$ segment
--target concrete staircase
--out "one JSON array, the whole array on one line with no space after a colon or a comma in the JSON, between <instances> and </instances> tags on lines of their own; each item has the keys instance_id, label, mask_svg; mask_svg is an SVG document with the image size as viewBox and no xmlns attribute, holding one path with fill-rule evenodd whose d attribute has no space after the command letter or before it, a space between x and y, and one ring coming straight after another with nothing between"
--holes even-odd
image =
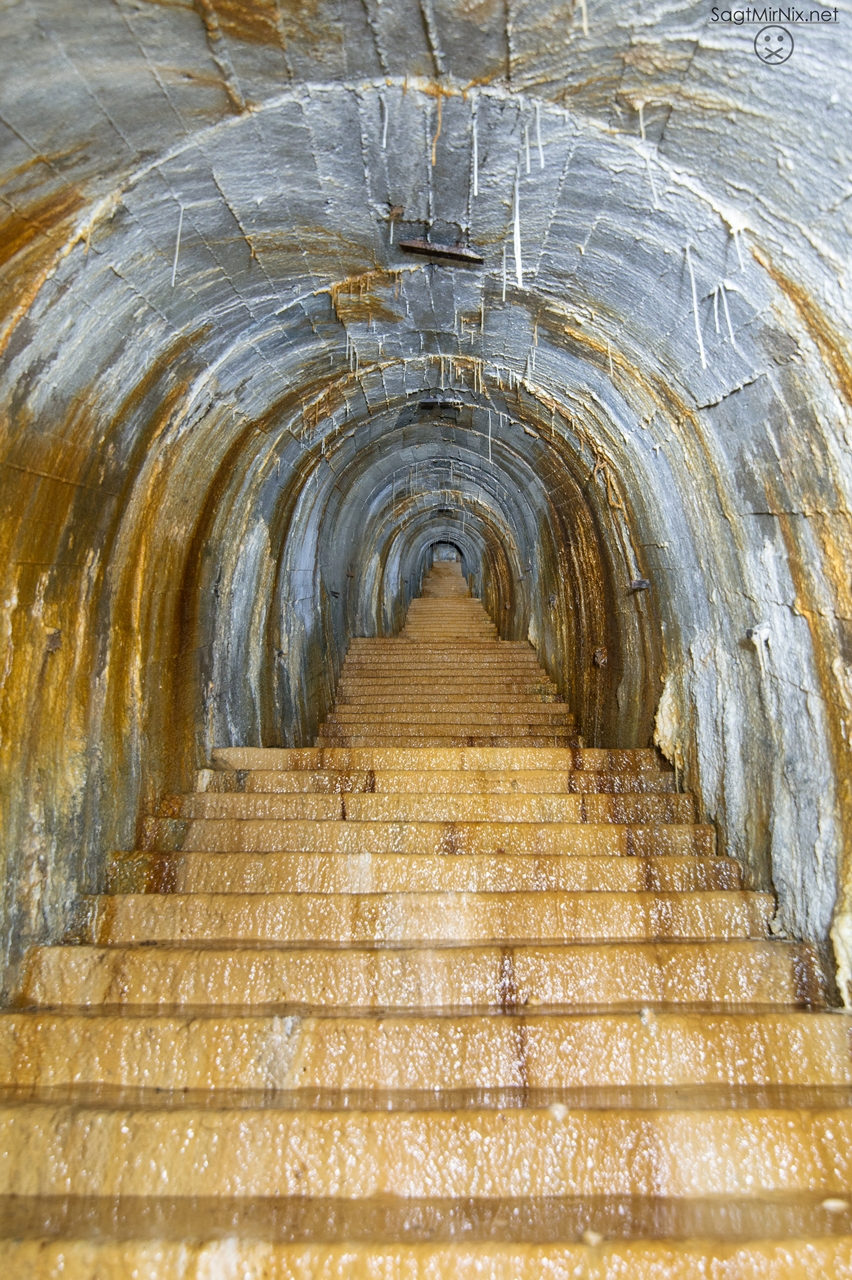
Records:
<instances>
[{"instance_id":1,"label":"concrete staircase","mask_svg":"<svg viewBox=\"0 0 852 1280\"><path fill-rule=\"evenodd\" d=\"M435 568L399 639L352 641L335 706L314 749L220 749L192 795L169 797L147 825L144 848L112 858L110 893L91 899L79 941L32 951L19 1006L0 1013L0 1254L5 1277L280 1280L585 1277L589 1280L749 1280L852 1276L852 1066L847 1019L826 1009L818 962L808 946L771 937L772 896L744 890L739 865L715 852L714 836L654 752L585 749L529 646L501 642L454 565Z\"/></svg>"},{"instance_id":2,"label":"concrete staircase","mask_svg":"<svg viewBox=\"0 0 852 1280\"><path fill-rule=\"evenodd\" d=\"M411 603L404 628L399 639L353 639L344 665L335 710L323 724L317 744L322 747L399 746L419 747L502 746L554 747L578 745L573 718L527 642L497 642L496 629L479 602L471 598L458 564L436 563L427 586L427 594Z\"/></svg>"}]
</instances>

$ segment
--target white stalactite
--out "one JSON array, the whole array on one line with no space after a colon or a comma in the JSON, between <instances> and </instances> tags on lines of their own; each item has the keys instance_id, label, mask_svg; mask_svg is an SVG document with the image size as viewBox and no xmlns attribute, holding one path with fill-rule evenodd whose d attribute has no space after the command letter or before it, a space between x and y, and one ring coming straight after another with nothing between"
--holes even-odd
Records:
<instances>
[{"instance_id":1,"label":"white stalactite","mask_svg":"<svg viewBox=\"0 0 852 1280\"><path fill-rule=\"evenodd\" d=\"M519 287L523 288L523 274L520 227L519 202L520 174L516 172L514 195L514 222L513 241L516 279Z\"/></svg>"},{"instance_id":2,"label":"white stalactite","mask_svg":"<svg viewBox=\"0 0 852 1280\"><path fill-rule=\"evenodd\" d=\"M536 140L539 158L540 169L544 170L545 164L541 135L540 118L540 104L536 101L535 110L536 134Z\"/></svg>"},{"instance_id":3,"label":"white stalactite","mask_svg":"<svg viewBox=\"0 0 852 1280\"><path fill-rule=\"evenodd\" d=\"M171 287L175 286L179 252L180 248L182 228L184 213L184 208L181 204L180 209L173 264L171 279Z\"/></svg>"},{"instance_id":4,"label":"white stalactite","mask_svg":"<svg viewBox=\"0 0 852 1280\"><path fill-rule=\"evenodd\" d=\"M685 250L691 285L694 320L697 340L702 367L707 369L707 364L701 329L696 284L689 246L687 245Z\"/></svg>"}]
</instances>

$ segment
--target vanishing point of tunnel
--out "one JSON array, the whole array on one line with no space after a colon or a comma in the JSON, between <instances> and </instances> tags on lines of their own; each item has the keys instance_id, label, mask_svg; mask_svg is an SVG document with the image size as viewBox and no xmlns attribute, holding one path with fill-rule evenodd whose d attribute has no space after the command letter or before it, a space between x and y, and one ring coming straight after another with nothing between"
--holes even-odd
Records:
<instances>
[{"instance_id":1,"label":"vanishing point of tunnel","mask_svg":"<svg viewBox=\"0 0 852 1280\"><path fill-rule=\"evenodd\" d=\"M39 1280L433 1280L444 1277L735 1280L852 1277L852 362L852 10L738 9L672 0L4 0L0 5L0 775L2 998L0 1009L0 1271Z\"/></svg>"}]
</instances>

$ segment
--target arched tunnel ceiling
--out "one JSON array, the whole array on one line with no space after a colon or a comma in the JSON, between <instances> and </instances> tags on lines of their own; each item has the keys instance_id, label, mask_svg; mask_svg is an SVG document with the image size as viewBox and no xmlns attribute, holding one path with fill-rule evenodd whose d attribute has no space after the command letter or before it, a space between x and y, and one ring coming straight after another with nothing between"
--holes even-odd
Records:
<instances>
[{"instance_id":1,"label":"arched tunnel ceiling","mask_svg":"<svg viewBox=\"0 0 852 1280\"><path fill-rule=\"evenodd\" d=\"M397 627L434 540L455 541L504 634L529 635L573 704L589 741L638 745L655 733L756 883L777 885L784 926L823 942L841 885L835 934L843 965L852 953L848 731L852 691L848 294L850 100L847 26L808 28L783 69L755 60L750 29L713 22L704 5L355 0L293 4L277 0L18 0L3 5L1 386L5 453L3 767L30 780L9 793L6 892L9 950L58 928L72 888L99 878L105 849L130 840L145 803L225 740L307 741L329 698L348 635ZM433 262L400 249L400 239L426 236L477 250L482 266Z\"/></svg>"}]
</instances>

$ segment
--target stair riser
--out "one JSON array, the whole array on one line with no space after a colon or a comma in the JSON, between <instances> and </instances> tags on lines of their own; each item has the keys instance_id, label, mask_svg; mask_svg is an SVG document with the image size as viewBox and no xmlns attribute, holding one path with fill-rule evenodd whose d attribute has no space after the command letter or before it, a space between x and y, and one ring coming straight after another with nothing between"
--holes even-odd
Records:
<instances>
[{"instance_id":1,"label":"stair riser","mask_svg":"<svg viewBox=\"0 0 852 1280\"><path fill-rule=\"evenodd\" d=\"M549 734L563 730L571 730L570 736L575 736L573 717L566 714L564 708L542 706L528 713L524 711L505 715L491 711L482 716L467 716L452 708L441 712L409 710L398 713L373 706L368 709L351 709L343 708L326 718L321 727L321 736L326 737L340 731L348 735L355 733L360 735L373 730L380 735L399 732L412 733L419 736L435 734L439 736L493 734L506 736L512 734L531 735Z\"/></svg>"},{"instance_id":2,"label":"stair riser","mask_svg":"<svg viewBox=\"0 0 852 1280\"><path fill-rule=\"evenodd\" d=\"M345 686L339 687L336 707L366 706L371 704L377 707L409 707L413 710L431 706L436 711L443 712L459 705L465 712L495 709L499 712L516 710L531 706L570 710L555 690L540 686L523 687L494 682L488 689L460 682L456 685L447 684L437 689L434 683L407 679L404 691L398 682L347 681Z\"/></svg>"},{"instance_id":3,"label":"stair riser","mask_svg":"<svg viewBox=\"0 0 852 1280\"><path fill-rule=\"evenodd\" d=\"M483 854L569 855L650 856L664 854L713 856L716 835L710 826L673 824L639 825L580 823L383 823L328 821L224 820L204 819L193 821L149 819L143 827L145 849L171 851L183 840L184 852L337 852L354 856L366 853Z\"/></svg>"},{"instance_id":4,"label":"stair riser","mask_svg":"<svg viewBox=\"0 0 852 1280\"><path fill-rule=\"evenodd\" d=\"M25 1109L0 1108L0 1194L43 1195L53 1194L247 1196L329 1196L353 1199L372 1197L589 1195L750 1196L773 1190L844 1192L852 1181L852 1113L843 1111L641 1112L569 1111L562 1120L545 1111L302 1113L268 1109L139 1111L33 1105Z\"/></svg>"},{"instance_id":5,"label":"stair riser","mask_svg":"<svg viewBox=\"0 0 852 1280\"><path fill-rule=\"evenodd\" d=\"M87 1016L12 1013L0 1016L0 1083L52 1087L81 1084L167 1089L314 1089L318 1090L559 1089L705 1085L852 1085L849 1029L837 1015L791 1014L740 1016L657 1014L644 1020L637 1014L615 1016L418 1018L289 1017Z\"/></svg>"},{"instance_id":6,"label":"stair riser","mask_svg":"<svg viewBox=\"0 0 852 1280\"><path fill-rule=\"evenodd\" d=\"M294 772L282 770L258 770L241 777L221 771L203 770L198 773L197 791L238 790L260 794L327 794L356 793L433 795L592 794L674 794L673 775L638 775L590 774L582 772L508 771L479 772L467 771L379 771L363 770L344 773L337 771Z\"/></svg>"},{"instance_id":7,"label":"stair riser","mask_svg":"<svg viewBox=\"0 0 852 1280\"><path fill-rule=\"evenodd\" d=\"M526 697L535 698L539 692L555 692L538 668L517 665L503 666L467 663L455 656L441 664L379 662L373 666L351 667L346 663L340 678L345 690L352 685L371 691L385 690L392 693L390 682L403 679L410 683L412 690L422 694L432 690L439 698L451 694L461 701L487 700L487 694L492 693L498 697L524 690Z\"/></svg>"},{"instance_id":8,"label":"stair riser","mask_svg":"<svg viewBox=\"0 0 852 1280\"><path fill-rule=\"evenodd\" d=\"M383 686L377 690L361 686L343 689L338 687L336 708L357 709L373 707L384 712L407 708L418 713L424 712L445 713L449 708L465 714L469 712L481 712L484 707L502 714L529 707L535 711L538 707L567 711L567 707L561 703L556 694L545 690L532 689L524 693L510 692L498 687L493 693L482 694L474 701L469 701L470 690L445 690L438 694L430 686L418 689L410 685L403 697L398 687Z\"/></svg>"},{"instance_id":9,"label":"stair riser","mask_svg":"<svg viewBox=\"0 0 852 1280\"><path fill-rule=\"evenodd\" d=\"M453 647L452 662L442 655L443 646L410 645L404 649L384 650L376 654L365 652L348 654L343 665L341 679L388 680L385 670L389 661L426 668L431 676L442 670L447 678L458 680L460 673L475 672L485 681L498 681L504 673L515 674L520 682L556 687L554 680L537 661L534 655L502 653L502 644L495 654L493 646L479 645L466 648L458 645Z\"/></svg>"},{"instance_id":10,"label":"stair riser","mask_svg":"<svg viewBox=\"0 0 852 1280\"><path fill-rule=\"evenodd\" d=\"M445 856L377 854L349 858L344 855L274 854L192 854L160 855L117 855L110 866L110 893L170 892L187 893L241 893L304 892L321 893L430 892L439 883L445 892L595 891L668 891L741 889L740 865L726 859L569 857L529 858L522 856L469 856L449 859Z\"/></svg>"},{"instance_id":11,"label":"stair riser","mask_svg":"<svg viewBox=\"0 0 852 1280\"><path fill-rule=\"evenodd\" d=\"M192 820L209 819L340 820L378 822L457 822L664 823L689 824L695 819L692 797L684 795L654 795L504 796L437 796L357 794L335 795L267 795L244 793L193 794L166 798L160 805L160 816Z\"/></svg>"},{"instance_id":12,"label":"stair riser","mask_svg":"<svg viewBox=\"0 0 852 1280\"><path fill-rule=\"evenodd\" d=\"M152 948L115 950L84 946L34 948L23 987L22 1001L34 1005L146 1004L215 1006L288 1005L329 1008L405 1008L559 1006L721 1003L778 1004L820 1003L816 958L807 948L775 942L594 944L540 947L459 946L435 949L322 950Z\"/></svg>"},{"instance_id":13,"label":"stair riser","mask_svg":"<svg viewBox=\"0 0 852 1280\"><path fill-rule=\"evenodd\" d=\"M517 740L546 739L551 746L576 737L573 726L568 723L533 722L507 723L499 720L475 722L447 718L446 720L402 723L395 720L363 719L351 724L326 721L317 740L334 745L334 739L368 738L381 744L386 740L427 739L440 745L442 740L453 741L457 738L464 742L470 739L485 739L487 746L494 738L509 743Z\"/></svg>"},{"instance_id":14,"label":"stair riser","mask_svg":"<svg viewBox=\"0 0 852 1280\"><path fill-rule=\"evenodd\" d=\"M409 644L398 649L359 655L347 655L341 677L347 679L352 676L380 676L387 679L391 673L404 672L420 673L439 682L445 676L457 681L465 677L497 680L503 678L540 682L548 678L533 654L495 654L493 642L483 642L477 645L443 644L433 646Z\"/></svg>"},{"instance_id":15,"label":"stair riser","mask_svg":"<svg viewBox=\"0 0 852 1280\"><path fill-rule=\"evenodd\" d=\"M113 1280L137 1275L147 1280L218 1280L237 1276L251 1280L459 1280L542 1280L546 1277L581 1277L585 1280L706 1280L813 1280L817 1277L846 1280L852 1275L852 1238L804 1237L793 1240L713 1244L689 1242L607 1242L590 1246L577 1243L536 1245L508 1243L411 1244L403 1243L287 1244L232 1238L204 1243L175 1243L170 1240L94 1241L4 1241L6 1280Z\"/></svg>"},{"instance_id":16,"label":"stair riser","mask_svg":"<svg viewBox=\"0 0 852 1280\"><path fill-rule=\"evenodd\" d=\"M531 750L527 747L432 749L398 748L321 749L314 747L289 749L232 747L213 749L213 760L230 769L281 770L416 770L489 771L544 770L600 772L673 778L672 771L661 768L661 757L651 751L612 751L590 748Z\"/></svg>"},{"instance_id":17,"label":"stair riser","mask_svg":"<svg viewBox=\"0 0 852 1280\"><path fill-rule=\"evenodd\" d=\"M574 719L561 704L543 704L507 710L490 705L483 711L483 703L475 704L476 710L468 712L463 706L453 704L434 710L429 708L417 709L407 701L401 701L398 705L401 710L389 709L372 702L352 706L337 704L338 709L326 718L323 725L340 724L361 725L365 723L386 724L462 725L466 726L489 725L560 725L573 723Z\"/></svg>"},{"instance_id":18,"label":"stair riser","mask_svg":"<svg viewBox=\"0 0 852 1280\"><path fill-rule=\"evenodd\" d=\"M527 644L502 641L488 635L469 636L453 635L429 636L422 634L416 637L408 636L390 640L366 641L362 646L352 643L344 661L352 666L375 664L384 659L396 663L419 663L439 665L446 662L448 654L463 656L470 664L531 670L546 675L538 660L536 653Z\"/></svg>"},{"instance_id":19,"label":"stair riser","mask_svg":"<svg viewBox=\"0 0 852 1280\"><path fill-rule=\"evenodd\" d=\"M333 726L330 735L321 734L317 736L316 743L318 747L357 748L365 745L394 747L405 741L408 746L441 749L466 746L475 747L491 747L512 746L521 740L530 748L542 748L579 744L581 740L571 732L534 730L527 734L510 735L502 730L493 734L462 732L454 736L416 733L410 736L386 730L372 732L368 735L335 732Z\"/></svg>"},{"instance_id":20,"label":"stair riser","mask_svg":"<svg viewBox=\"0 0 852 1280\"><path fill-rule=\"evenodd\" d=\"M195 940L346 942L393 941L581 940L755 938L765 937L775 903L770 894L718 892L677 895L537 892L502 894L252 894L128 895L99 897L90 940L102 945L135 942Z\"/></svg>"}]
</instances>

